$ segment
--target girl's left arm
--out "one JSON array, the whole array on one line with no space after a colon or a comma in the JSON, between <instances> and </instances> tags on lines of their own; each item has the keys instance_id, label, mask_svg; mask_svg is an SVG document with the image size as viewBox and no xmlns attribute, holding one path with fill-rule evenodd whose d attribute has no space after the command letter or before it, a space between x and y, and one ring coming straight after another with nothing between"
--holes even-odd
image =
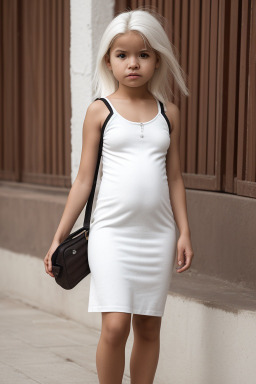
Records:
<instances>
[{"instance_id":1,"label":"girl's left arm","mask_svg":"<svg viewBox=\"0 0 256 384\"><path fill-rule=\"evenodd\" d=\"M171 203L176 224L179 230L180 235L177 244L177 262L179 266L176 272L182 272L186 270L190 267L194 254L192 249L191 238L191 234L188 221L187 212L186 196L184 184L181 171L180 158L180 112L177 106L170 102L166 104L166 114L170 122L172 131L171 132L171 140L166 159L166 167Z\"/></svg>"}]
</instances>

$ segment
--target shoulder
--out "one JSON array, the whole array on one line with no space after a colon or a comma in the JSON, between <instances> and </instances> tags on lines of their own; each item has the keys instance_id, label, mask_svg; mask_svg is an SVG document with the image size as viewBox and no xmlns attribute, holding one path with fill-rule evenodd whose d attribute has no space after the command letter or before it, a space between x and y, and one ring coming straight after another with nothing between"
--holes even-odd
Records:
<instances>
[{"instance_id":1,"label":"shoulder","mask_svg":"<svg viewBox=\"0 0 256 384\"><path fill-rule=\"evenodd\" d=\"M101 100L95 100L87 107L86 117L95 121L96 119L102 126L103 121L105 120L109 113L109 111L107 107L103 101Z\"/></svg>"},{"instance_id":2,"label":"shoulder","mask_svg":"<svg viewBox=\"0 0 256 384\"><path fill-rule=\"evenodd\" d=\"M96 100L92 102L91 101L91 105L90 103L87 109L87 113L92 114L97 113L95 114L99 113L105 109L105 105L103 101L101 100Z\"/></svg>"},{"instance_id":3,"label":"shoulder","mask_svg":"<svg viewBox=\"0 0 256 384\"><path fill-rule=\"evenodd\" d=\"M180 118L180 111L178 107L173 103L169 101L165 102L166 109L165 113L169 120L172 127L172 129L177 129L179 128Z\"/></svg>"}]
</instances>

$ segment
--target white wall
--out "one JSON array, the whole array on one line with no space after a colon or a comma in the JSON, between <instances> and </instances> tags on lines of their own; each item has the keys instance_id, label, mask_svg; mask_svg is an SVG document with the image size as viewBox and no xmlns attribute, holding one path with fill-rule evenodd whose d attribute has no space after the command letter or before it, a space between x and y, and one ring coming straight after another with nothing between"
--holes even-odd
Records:
<instances>
[{"instance_id":1,"label":"white wall","mask_svg":"<svg viewBox=\"0 0 256 384\"><path fill-rule=\"evenodd\" d=\"M71 26L71 36L70 59L71 65L70 69L71 81L71 163L71 182L73 183L77 174L80 160L82 145L82 131L83 123L87 108L92 101L92 87L91 85L92 75L98 48L101 37L106 27L113 18L114 14L114 0L104 1L106 0L70 0Z\"/></svg>"}]
</instances>

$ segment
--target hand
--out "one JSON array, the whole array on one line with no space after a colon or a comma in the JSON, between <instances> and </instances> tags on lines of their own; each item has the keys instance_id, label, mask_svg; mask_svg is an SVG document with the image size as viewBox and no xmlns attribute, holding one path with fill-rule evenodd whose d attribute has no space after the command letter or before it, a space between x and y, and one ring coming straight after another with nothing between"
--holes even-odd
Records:
<instances>
[{"instance_id":1,"label":"hand","mask_svg":"<svg viewBox=\"0 0 256 384\"><path fill-rule=\"evenodd\" d=\"M54 277L53 273L52 272L52 264L51 259L52 255L60 243L58 240L53 240L53 241L49 250L46 255L44 259L44 263L46 274L47 272L50 276Z\"/></svg>"},{"instance_id":2,"label":"hand","mask_svg":"<svg viewBox=\"0 0 256 384\"><path fill-rule=\"evenodd\" d=\"M192 263L192 259L194 255L192 248L190 236L188 235L181 235L178 240L177 245L177 249L178 253L177 257L178 267L176 268L176 272L180 273L188 269Z\"/></svg>"}]
</instances>

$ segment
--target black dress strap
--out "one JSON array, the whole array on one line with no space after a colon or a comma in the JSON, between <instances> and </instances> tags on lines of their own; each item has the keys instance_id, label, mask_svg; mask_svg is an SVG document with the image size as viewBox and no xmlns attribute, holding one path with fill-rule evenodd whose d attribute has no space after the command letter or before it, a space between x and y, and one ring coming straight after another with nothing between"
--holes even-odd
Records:
<instances>
[{"instance_id":1,"label":"black dress strap","mask_svg":"<svg viewBox=\"0 0 256 384\"><path fill-rule=\"evenodd\" d=\"M109 110L112 116L113 113L113 110L111 106L107 100L108 99L106 99L102 97L101 98L97 98L93 101L100 100L102 100L105 104Z\"/></svg>"},{"instance_id":2,"label":"black dress strap","mask_svg":"<svg viewBox=\"0 0 256 384\"><path fill-rule=\"evenodd\" d=\"M168 125L169 130L169 134L171 134L171 130L172 130L170 122L166 114L165 115L164 107L163 103L159 100L160 105L161 109L161 113L164 117Z\"/></svg>"}]
</instances>

